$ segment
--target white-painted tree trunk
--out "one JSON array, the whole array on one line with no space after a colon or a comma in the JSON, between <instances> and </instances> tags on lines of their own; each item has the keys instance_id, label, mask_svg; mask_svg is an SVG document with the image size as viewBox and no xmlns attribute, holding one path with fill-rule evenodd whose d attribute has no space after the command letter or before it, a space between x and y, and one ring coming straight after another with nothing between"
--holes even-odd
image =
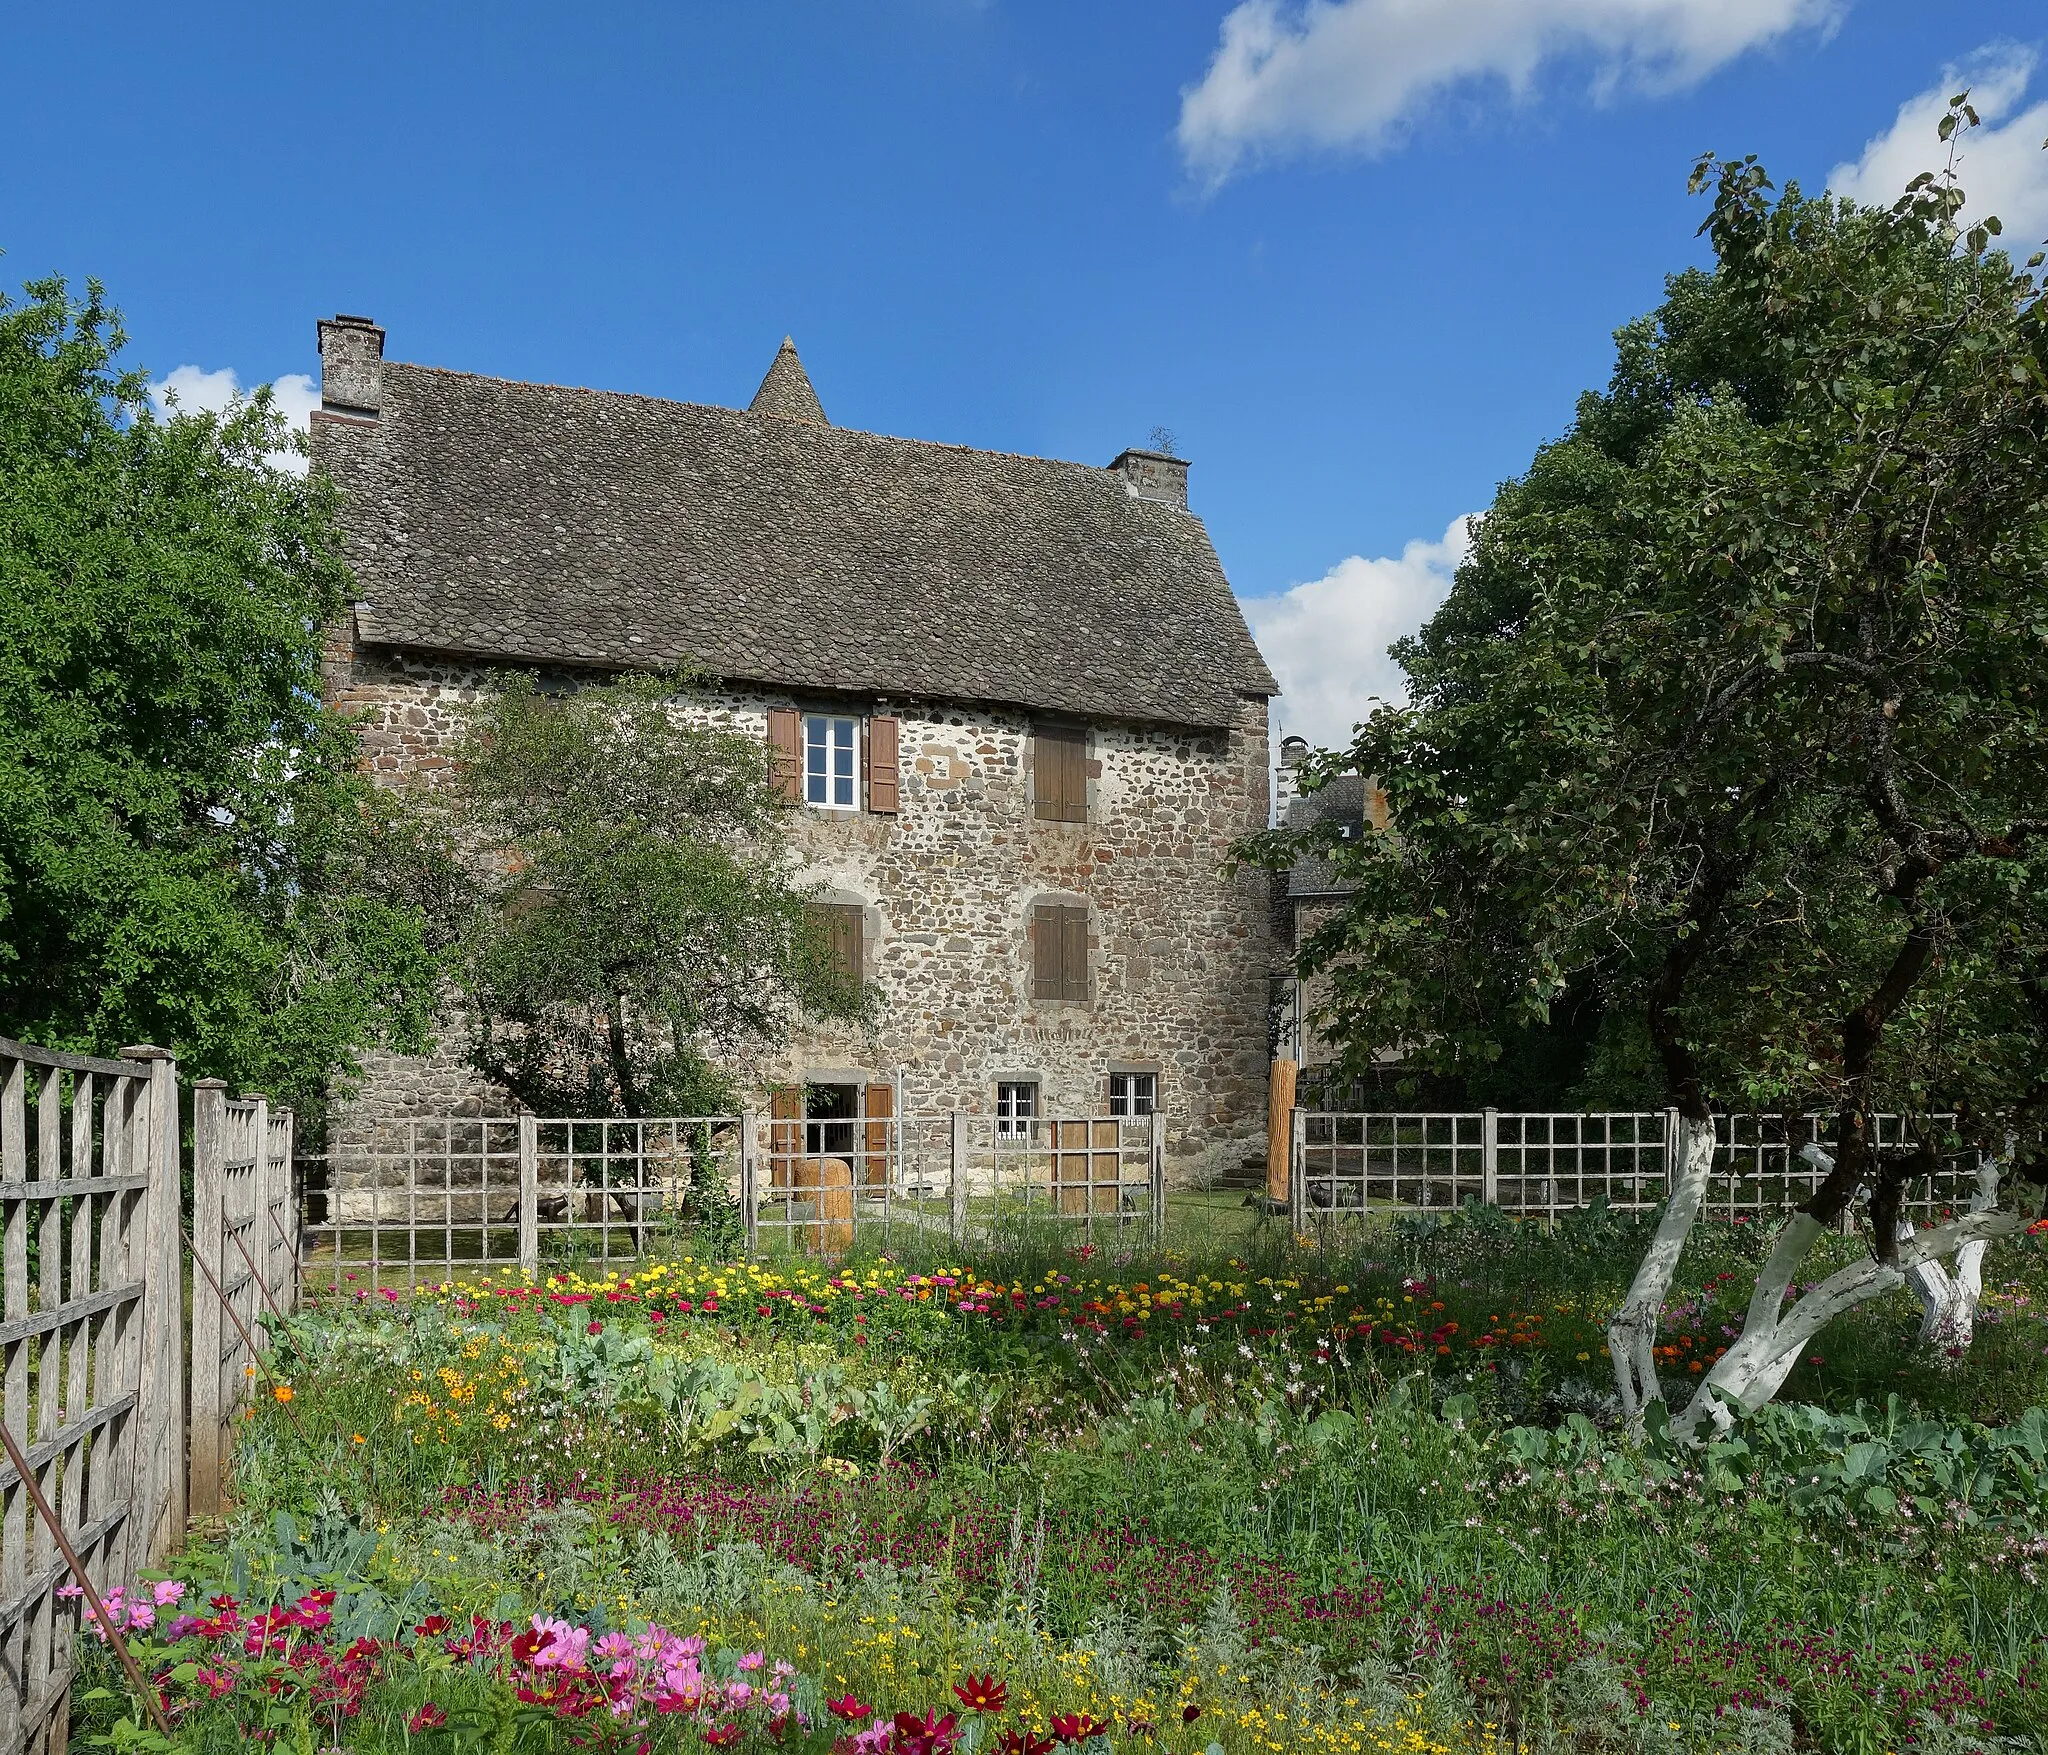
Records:
<instances>
[{"instance_id":1,"label":"white-painted tree trunk","mask_svg":"<svg viewBox=\"0 0 2048 1755\"><path fill-rule=\"evenodd\" d=\"M1903 1285L1913 1270L1974 1245L1970 1276L1974 1280L1987 1241L2018 1229L2021 1221L2016 1214L1979 1210L1901 1241L1897 1268L1869 1258L1839 1270L1801 1297L1788 1311L1780 1306L1798 1267L1826 1227L1806 1213L1796 1213L1782 1230L1753 1293L1743 1333L1704 1378L1693 1399L1672 1424L1673 1433L1685 1441L1700 1442L1706 1426L1725 1432L1738 1413L1750 1414L1773 1398L1805 1349L1836 1316L1870 1298Z\"/></svg>"},{"instance_id":2,"label":"white-painted tree trunk","mask_svg":"<svg viewBox=\"0 0 2048 1755\"><path fill-rule=\"evenodd\" d=\"M1655 1347L1662 1314L1682 1251L1700 1211L1712 1169L1716 1135L1712 1120L1683 1119L1678 1143L1676 1167L1668 1200L1650 1246L1638 1268L1625 1302L1607 1327L1607 1344L1614 1366L1620 1404L1631 1429L1639 1431L1646 1407L1664 1398L1655 1367Z\"/></svg>"},{"instance_id":3,"label":"white-painted tree trunk","mask_svg":"<svg viewBox=\"0 0 2048 1755\"><path fill-rule=\"evenodd\" d=\"M1938 1261L1926 1262L1907 1275L1922 1303L1923 1317L1919 1340L1952 1359L1968 1350L1974 1335L1974 1318L1982 1296L1982 1264L1989 1240L1975 1239L1958 1248L1953 1275ZM1979 1158L1977 1190L1968 1210L1974 1214L1992 1211L1997 1204L2001 1174L1999 1162L1987 1155ZM1898 1233L1901 1244L1915 1235L1910 1222L1902 1219Z\"/></svg>"}]
</instances>

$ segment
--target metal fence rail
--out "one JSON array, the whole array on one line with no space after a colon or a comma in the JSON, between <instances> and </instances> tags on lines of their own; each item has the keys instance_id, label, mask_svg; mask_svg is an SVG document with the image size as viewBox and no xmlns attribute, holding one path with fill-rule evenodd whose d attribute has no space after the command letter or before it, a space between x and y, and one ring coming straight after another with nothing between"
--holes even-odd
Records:
<instances>
[{"instance_id":1,"label":"metal fence rail","mask_svg":"<svg viewBox=\"0 0 2048 1755\"><path fill-rule=\"evenodd\" d=\"M916 1236L968 1239L1019 1217L1074 1227L1086 1237L1144 1229L1157 1236L1164 1221L1164 1137L1162 1116L1001 1119L956 1113L810 1121L749 1113L739 1116L643 1118L419 1117L392 1122L302 1163L299 1270L311 1285L370 1291L433 1284L498 1269L532 1272L551 1265L621 1263L680 1248L714 1205L728 1203L751 1252L832 1256Z\"/></svg>"},{"instance_id":2,"label":"metal fence rail","mask_svg":"<svg viewBox=\"0 0 2048 1755\"><path fill-rule=\"evenodd\" d=\"M0 1409L97 1588L130 1581L136 1568L159 1560L183 1531L185 1513L182 1272L178 1237L179 1119L175 1066L160 1049L134 1048L113 1060L51 1052L0 1038ZM54 1594L68 1573L14 1468L0 1462L0 1753L64 1747L78 1610Z\"/></svg>"},{"instance_id":3,"label":"metal fence rail","mask_svg":"<svg viewBox=\"0 0 2048 1755\"><path fill-rule=\"evenodd\" d=\"M1666 1201L1680 1133L1676 1111L1629 1113L1335 1113L1298 1110L1294 1118L1290 1212L1296 1231L1327 1236L1339 1224L1411 1209L1453 1209L1470 1200L1554 1227L1560 1215L1601 1203L1621 1211L1649 1211ZM1826 1142L1831 1116L1719 1115L1716 1158L1704 1209L1707 1217L1734 1220L1781 1212L1811 1197L1824 1173L1799 1154L1809 1142ZM1943 1154L1936 1172L1915 1178L1907 1189L1906 1212L1920 1218L1964 1205L1975 1191L1979 1156L1975 1149ZM1915 1117L1877 1116L1875 1137L1881 1150L1909 1144ZM1938 1128L1954 1123L1953 1116L1923 1117Z\"/></svg>"}]
</instances>

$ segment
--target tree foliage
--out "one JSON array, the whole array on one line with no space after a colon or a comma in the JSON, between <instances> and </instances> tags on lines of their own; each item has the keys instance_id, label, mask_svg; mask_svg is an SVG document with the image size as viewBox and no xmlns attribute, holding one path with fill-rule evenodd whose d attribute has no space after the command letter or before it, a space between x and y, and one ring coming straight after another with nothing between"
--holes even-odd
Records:
<instances>
[{"instance_id":1,"label":"tree foliage","mask_svg":"<svg viewBox=\"0 0 2048 1755\"><path fill-rule=\"evenodd\" d=\"M1867 1119L1875 1108L2005 1108L2042 1090L2047 952L2039 834L2048 784L2048 406L2041 289L1980 231L1959 239L1954 177L1925 177L1890 211L1774 190L1754 160L1701 163L1716 268L1675 276L1658 310L1621 330L1609 388L1581 399L1572 428L1501 490L1441 612L1397 653L1413 680L1409 704L1378 709L1326 768L1376 773L1390 796L1396 832L1329 846L1358 894L1307 950L1308 969L1332 975L1335 1029L1359 1051L1402 1042L1418 1066L1441 1072L1482 1066L1569 994L1591 991L1609 1018L1642 1020L1670 1101L1699 1116L1710 1103L1828 1107L1839 1116L1835 1203L1868 1178Z\"/></svg>"},{"instance_id":2,"label":"tree foliage","mask_svg":"<svg viewBox=\"0 0 2048 1755\"><path fill-rule=\"evenodd\" d=\"M728 1068L784 1038L797 1016L859 1018L865 1005L861 982L838 971L793 874L786 807L771 790L766 750L756 737L692 722L681 709L687 677L649 674L555 693L518 674L473 707L435 814L459 901L457 969L469 1015L475 1065L541 1113L716 1113L733 1102Z\"/></svg>"},{"instance_id":3,"label":"tree foliage","mask_svg":"<svg viewBox=\"0 0 2048 1755\"><path fill-rule=\"evenodd\" d=\"M378 854L384 821L358 772L354 734L318 698L321 631L341 607L345 582L324 486L268 467L264 458L286 441L285 423L264 391L224 415L150 412L142 375L117 363L125 337L97 284L80 299L51 279L0 305L0 1032L50 1045L104 1052L143 1039L174 1048L187 1070L308 1106L373 1042L420 1045L434 983L419 912L383 886Z\"/></svg>"}]
</instances>

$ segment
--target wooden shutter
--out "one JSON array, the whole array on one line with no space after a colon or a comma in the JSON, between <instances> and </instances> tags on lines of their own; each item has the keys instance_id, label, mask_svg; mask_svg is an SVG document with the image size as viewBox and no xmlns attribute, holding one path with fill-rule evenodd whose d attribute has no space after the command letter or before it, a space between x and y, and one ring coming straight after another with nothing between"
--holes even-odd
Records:
<instances>
[{"instance_id":1,"label":"wooden shutter","mask_svg":"<svg viewBox=\"0 0 2048 1755\"><path fill-rule=\"evenodd\" d=\"M864 1113L866 1117L863 1185L871 1187L885 1186L889 1180L891 1149L891 1129L888 1124L894 1113L894 1086L888 1083L871 1083L865 1089Z\"/></svg>"},{"instance_id":2,"label":"wooden shutter","mask_svg":"<svg viewBox=\"0 0 2048 1755\"><path fill-rule=\"evenodd\" d=\"M1088 997L1088 908L1043 902L1034 906L1031 925L1033 975L1032 998L1055 1001L1086 1001Z\"/></svg>"},{"instance_id":3,"label":"wooden shutter","mask_svg":"<svg viewBox=\"0 0 2048 1755\"><path fill-rule=\"evenodd\" d=\"M1064 1000L1085 1002L1088 997L1088 962L1087 955L1088 915L1085 907L1061 908L1061 996Z\"/></svg>"},{"instance_id":4,"label":"wooden shutter","mask_svg":"<svg viewBox=\"0 0 2048 1755\"><path fill-rule=\"evenodd\" d=\"M896 814L898 810L899 738L899 722L894 717L878 716L868 720L867 741L867 787L869 812L876 814Z\"/></svg>"},{"instance_id":5,"label":"wooden shutter","mask_svg":"<svg viewBox=\"0 0 2048 1755\"><path fill-rule=\"evenodd\" d=\"M1084 728L1040 725L1034 729L1034 815L1041 820L1083 823L1087 822L1087 734Z\"/></svg>"},{"instance_id":6,"label":"wooden shutter","mask_svg":"<svg viewBox=\"0 0 2048 1755\"><path fill-rule=\"evenodd\" d=\"M770 756L772 787L779 796L790 802L802 802L802 782L801 717L794 709L770 709L767 716L767 740Z\"/></svg>"}]
</instances>

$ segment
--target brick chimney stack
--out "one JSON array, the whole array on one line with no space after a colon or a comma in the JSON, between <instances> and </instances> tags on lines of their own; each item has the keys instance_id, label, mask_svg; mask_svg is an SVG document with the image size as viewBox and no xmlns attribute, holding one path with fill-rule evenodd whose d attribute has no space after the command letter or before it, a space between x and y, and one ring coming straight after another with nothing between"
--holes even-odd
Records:
<instances>
[{"instance_id":1,"label":"brick chimney stack","mask_svg":"<svg viewBox=\"0 0 2048 1755\"><path fill-rule=\"evenodd\" d=\"M382 362L385 331L367 317L339 315L318 321L322 411L373 419L380 415L382 399Z\"/></svg>"}]
</instances>

